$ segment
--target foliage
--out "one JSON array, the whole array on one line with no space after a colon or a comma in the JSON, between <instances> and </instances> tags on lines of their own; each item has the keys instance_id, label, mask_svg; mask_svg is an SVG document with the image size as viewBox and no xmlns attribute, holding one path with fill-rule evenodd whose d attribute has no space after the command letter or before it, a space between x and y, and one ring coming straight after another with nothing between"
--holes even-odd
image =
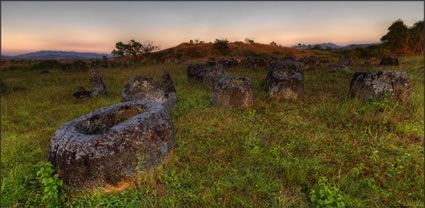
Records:
<instances>
[{"instance_id":1,"label":"foliage","mask_svg":"<svg viewBox=\"0 0 425 208\"><path fill-rule=\"evenodd\" d=\"M64 194L62 196L63 190L62 186L64 182L60 179L58 174L54 174L55 170L53 166L50 162L42 162L44 163L40 163L40 168L38 172L37 173L37 178L43 186L44 192L42 199L43 202L46 203L46 207L61 207L62 202Z\"/></svg>"},{"instance_id":2,"label":"foliage","mask_svg":"<svg viewBox=\"0 0 425 208\"><path fill-rule=\"evenodd\" d=\"M213 47L216 52L221 55L225 55L229 54L231 50L229 46L229 43L227 39L216 39L216 41L214 43Z\"/></svg>"},{"instance_id":3,"label":"foliage","mask_svg":"<svg viewBox=\"0 0 425 208\"><path fill-rule=\"evenodd\" d=\"M31 70L50 69L55 68L61 68L62 64L56 60L44 60L40 62L35 64L30 67Z\"/></svg>"},{"instance_id":4,"label":"foliage","mask_svg":"<svg viewBox=\"0 0 425 208\"><path fill-rule=\"evenodd\" d=\"M417 22L413 25L413 27L408 29L409 33L409 46L412 53L416 54L420 54L424 52L424 20Z\"/></svg>"},{"instance_id":5,"label":"foliage","mask_svg":"<svg viewBox=\"0 0 425 208\"><path fill-rule=\"evenodd\" d=\"M276 46L278 46L276 42L273 41L269 44L272 46L278 47Z\"/></svg>"},{"instance_id":6,"label":"foliage","mask_svg":"<svg viewBox=\"0 0 425 208\"><path fill-rule=\"evenodd\" d=\"M203 56L199 49L197 48L190 48L188 52L188 56L191 58L198 58L203 57Z\"/></svg>"},{"instance_id":7,"label":"foliage","mask_svg":"<svg viewBox=\"0 0 425 208\"><path fill-rule=\"evenodd\" d=\"M134 40L131 40L126 44L122 42L121 41L116 43L115 48L112 52L111 52L113 56L127 56L131 55L132 56L136 59L138 54L148 54L155 50L159 49L159 47L152 44L154 43L150 41L147 41L143 43L138 42Z\"/></svg>"},{"instance_id":8,"label":"foliage","mask_svg":"<svg viewBox=\"0 0 425 208\"><path fill-rule=\"evenodd\" d=\"M384 47L389 50L393 53L397 55L410 54L422 54L424 51L424 21L419 21L410 28L407 27L401 19L397 19L388 29L388 33L381 37L382 42Z\"/></svg>"},{"instance_id":9,"label":"foliage","mask_svg":"<svg viewBox=\"0 0 425 208\"><path fill-rule=\"evenodd\" d=\"M316 44L311 48L317 50L321 49L321 48L320 44Z\"/></svg>"},{"instance_id":10,"label":"foliage","mask_svg":"<svg viewBox=\"0 0 425 208\"><path fill-rule=\"evenodd\" d=\"M345 207L344 198L341 194L339 189L337 187L330 185L326 177L323 177L319 180L317 188L311 191L310 194L310 199L315 206L315 207L326 208L332 208L336 207L339 208L343 208Z\"/></svg>"},{"instance_id":11,"label":"foliage","mask_svg":"<svg viewBox=\"0 0 425 208\"><path fill-rule=\"evenodd\" d=\"M245 43L250 44L254 44L254 40L247 38L245 38Z\"/></svg>"},{"instance_id":12,"label":"foliage","mask_svg":"<svg viewBox=\"0 0 425 208\"><path fill-rule=\"evenodd\" d=\"M393 50L396 54L400 54L407 49L408 45L408 37L409 39L408 33L408 29L407 27L402 20L401 21L400 19L396 21L388 28L389 32L382 37L381 36L381 40L385 46L391 50Z\"/></svg>"},{"instance_id":13,"label":"foliage","mask_svg":"<svg viewBox=\"0 0 425 208\"><path fill-rule=\"evenodd\" d=\"M233 55L237 56L246 57L255 57L260 56L262 55L253 50L249 49L238 49L233 52Z\"/></svg>"}]
</instances>

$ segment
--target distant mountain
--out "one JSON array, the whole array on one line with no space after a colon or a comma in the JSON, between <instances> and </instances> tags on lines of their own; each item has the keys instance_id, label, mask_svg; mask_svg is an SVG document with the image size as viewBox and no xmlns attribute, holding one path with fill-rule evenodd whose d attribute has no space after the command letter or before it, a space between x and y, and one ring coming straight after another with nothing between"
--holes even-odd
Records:
<instances>
[{"instance_id":1,"label":"distant mountain","mask_svg":"<svg viewBox=\"0 0 425 208\"><path fill-rule=\"evenodd\" d=\"M1 55L1 59L11 59L13 57L11 56L7 56Z\"/></svg>"},{"instance_id":2,"label":"distant mountain","mask_svg":"<svg viewBox=\"0 0 425 208\"><path fill-rule=\"evenodd\" d=\"M365 47L372 45L376 44L375 43L365 44L352 44L344 46L342 46L332 43L322 43L320 44L319 44L322 49L330 48L334 48L351 49ZM304 44L300 46L295 46L295 48L300 49L309 49L309 46ZM317 44L312 44L311 43L310 48L312 48Z\"/></svg>"},{"instance_id":3,"label":"distant mountain","mask_svg":"<svg viewBox=\"0 0 425 208\"><path fill-rule=\"evenodd\" d=\"M375 45L377 43L373 43L369 44L351 44L344 47L344 48L349 49L358 48L367 47L371 45Z\"/></svg>"},{"instance_id":4,"label":"distant mountain","mask_svg":"<svg viewBox=\"0 0 425 208\"><path fill-rule=\"evenodd\" d=\"M33 52L19 55L15 56L1 56L2 59L15 59L36 60L47 60L66 59L92 59L101 58L104 56L108 57L108 58L112 56L110 54L90 53L83 52L61 51L36 51L38 52Z\"/></svg>"}]
</instances>

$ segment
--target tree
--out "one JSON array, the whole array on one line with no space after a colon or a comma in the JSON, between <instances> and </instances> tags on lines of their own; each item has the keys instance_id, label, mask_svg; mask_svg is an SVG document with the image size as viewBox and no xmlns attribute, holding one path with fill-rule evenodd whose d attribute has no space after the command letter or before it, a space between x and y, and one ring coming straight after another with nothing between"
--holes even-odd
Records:
<instances>
[{"instance_id":1,"label":"tree","mask_svg":"<svg viewBox=\"0 0 425 208\"><path fill-rule=\"evenodd\" d=\"M216 41L215 41L213 46L214 50L218 52L219 54L226 55L230 53L230 49L228 45L228 43L229 43L227 39L221 39L223 40L216 39Z\"/></svg>"},{"instance_id":2,"label":"tree","mask_svg":"<svg viewBox=\"0 0 425 208\"><path fill-rule=\"evenodd\" d=\"M423 21L419 21L416 23L410 28L408 30L409 37L408 44L411 52L415 54L422 54L424 51L424 21L422 20Z\"/></svg>"},{"instance_id":3,"label":"tree","mask_svg":"<svg viewBox=\"0 0 425 208\"><path fill-rule=\"evenodd\" d=\"M133 56L135 60L136 59L138 54L147 54L157 49L159 49L159 47L154 45L151 41L145 41L143 44L134 40L131 40L126 44L122 42L121 41L116 43L115 48L112 52L111 52L113 56Z\"/></svg>"},{"instance_id":4,"label":"tree","mask_svg":"<svg viewBox=\"0 0 425 208\"><path fill-rule=\"evenodd\" d=\"M321 45L319 44L315 44L312 49L321 49Z\"/></svg>"},{"instance_id":5,"label":"tree","mask_svg":"<svg viewBox=\"0 0 425 208\"><path fill-rule=\"evenodd\" d=\"M275 44L277 43L273 41L269 44L272 46L276 46L277 47L279 45Z\"/></svg>"},{"instance_id":6,"label":"tree","mask_svg":"<svg viewBox=\"0 0 425 208\"><path fill-rule=\"evenodd\" d=\"M401 19L399 19L394 22L388 29L388 33L381 37L381 40L384 46L384 47L389 49L394 53L398 55L405 53L408 49L408 45L409 37L408 29L407 27Z\"/></svg>"},{"instance_id":7,"label":"tree","mask_svg":"<svg viewBox=\"0 0 425 208\"><path fill-rule=\"evenodd\" d=\"M249 44L254 44L254 40L247 38L245 38L245 42Z\"/></svg>"}]
</instances>

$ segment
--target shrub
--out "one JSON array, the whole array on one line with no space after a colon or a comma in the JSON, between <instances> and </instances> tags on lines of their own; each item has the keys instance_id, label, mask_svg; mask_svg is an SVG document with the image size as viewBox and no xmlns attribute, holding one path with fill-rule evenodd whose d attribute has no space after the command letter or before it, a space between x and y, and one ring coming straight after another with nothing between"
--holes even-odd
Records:
<instances>
[{"instance_id":1,"label":"shrub","mask_svg":"<svg viewBox=\"0 0 425 208\"><path fill-rule=\"evenodd\" d=\"M190 48L188 52L188 55L192 58L198 58L203 57L203 56L199 50L200 49L194 48Z\"/></svg>"},{"instance_id":2,"label":"shrub","mask_svg":"<svg viewBox=\"0 0 425 208\"><path fill-rule=\"evenodd\" d=\"M336 207L341 208L345 207L344 198L340 193L340 191L337 187L333 186L330 185L326 177L322 177L319 181L318 186L310 192L310 199L313 204L315 207L326 208L331 208Z\"/></svg>"},{"instance_id":3,"label":"shrub","mask_svg":"<svg viewBox=\"0 0 425 208\"><path fill-rule=\"evenodd\" d=\"M249 57L255 56L259 56L261 55L252 50L248 49L243 49L245 50L237 50L235 53L236 56Z\"/></svg>"},{"instance_id":4,"label":"shrub","mask_svg":"<svg viewBox=\"0 0 425 208\"><path fill-rule=\"evenodd\" d=\"M223 40L216 39L216 41L214 43L213 47L216 52L221 55L228 55L230 52L231 51L228 44L229 43L227 39L221 39Z\"/></svg>"},{"instance_id":5,"label":"shrub","mask_svg":"<svg viewBox=\"0 0 425 208\"><path fill-rule=\"evenodd\" d=\"M43 61L42 61L38 63L31 66L30 69L34 70L45 69L57 68L61 68L62 64L56 60L45 60Z\"/></svg>"},{"instance_id":6,"label":"shrub","mask_svg":"<svg viewBox=\"0 0 425 208\"><path fill-rule=\"evenodd\" d=\"M46 202L46 207L62 207L63 195L64 197L63 192L64 192L62 187L63 183L64 182L60 179L58 174L54 174L55 170L53 166L50 162L43 162L38 165L40 165L40 169L37 173L37 178L42 185L44 190L42 200L45 204Z\"/></svg>"}]
</instances>

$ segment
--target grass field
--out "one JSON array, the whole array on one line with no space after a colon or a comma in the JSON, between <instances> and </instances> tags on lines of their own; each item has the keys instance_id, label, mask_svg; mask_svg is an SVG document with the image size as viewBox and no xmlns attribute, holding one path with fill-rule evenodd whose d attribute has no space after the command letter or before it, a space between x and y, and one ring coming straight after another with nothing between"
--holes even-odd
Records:
<instances>
[{"instance_id":1,"label":"grass field","mask_svg":"<svg viewBox=\"0 0 425 208\"><path fill-rule=\"evenodd\" d=\"M212 92L200 85L188 84L186 76L187 65L160 65L132 66L127 69L103 69L99 70L108 89L108 96L85 100L77 100L72 95L80 85L90 88L87 72L65 72L58 69L50 69L50 74L41 74L37 71L19 70L2 72L2 78L8 89L1 97L1 152L2 176L1 199L2 207L40 207L54 205L76 207L309 207L321 205L355 207L385 207L398 206L423 207L424 193L424 57L406 57L400 59L401 65L392 69L407 71L412 85L412 97L407 103L395 103L383 98L366 103L348 97L349 84L354 71L384 69L380 67L352 67L350 73L329 73L319 69L305 72L305 96L297 100L279 100L268 97L263 85L267 69L230 68L226 71L231 75L247 76L254 84L255 104L249 109L224 109L208 107ZM168 160L160 167L140 175L128 188L120 192L68 193L59 187L47 191L46 186L50 181L44 181L37 174L41 167L46 167L47 153L50 140L57 129L65 123L102 107L120 102L121 92L130 75L152 76L159 81L161 68L168 70L173 78L177 92L178 105L170 111L176 131L176 145ZM51 193L58 196L56 204L52 201Z\"/></svg>"}]
</instances>

